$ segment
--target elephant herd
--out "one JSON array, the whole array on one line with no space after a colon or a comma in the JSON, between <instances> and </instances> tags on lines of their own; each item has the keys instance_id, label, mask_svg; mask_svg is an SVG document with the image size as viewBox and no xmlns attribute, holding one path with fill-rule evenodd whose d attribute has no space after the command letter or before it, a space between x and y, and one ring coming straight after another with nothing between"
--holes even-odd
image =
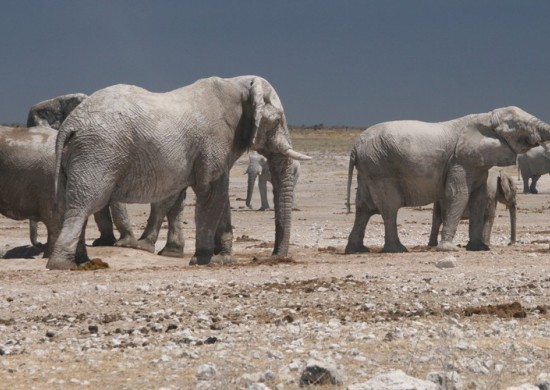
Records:
<instances>
[{"instance_id":1,"label":"elephant herd","mask_svg":"<svg viewBox=\"0 0 550 390\"><path fill-rule=\"evenodd\" d=\"M36 221L44 222L49 233L44 255L48 258L47 269L72 269L89 261L85 243L85 230L88 217L93 214L100 233L93 245L116 245L153 251L163 219L168 219L167 243L160 255L183 257L183 214L187 188L191 187L196 196L195 222L196 232L195 251L189 264L227 263L231 261L233 237L229 199L229 171L243 152L250 151L247 203L249 208L255 178L260 177L261 209L269 208L266 192L266 181L272 182L275 219L275 238L272 258L288 256L294 191L299 174L299 161L311 158L293 150L284 110L276 91L267 80L257 76L241 76L232 78L211 77L169 92L155 93L131 85L116 85L100 90L89 96L77 94L63 96L38 103L29 112L27 127L0 127L0 213L12 219L30 219L31 241L36 245ZM468 250L487 250L497 201L509 206L512 228L511 242L515 241L515 185L509 176L488 171L491 167L513 165L517 156L550 139L550 126L517 107L506 107L445 122L394 121L374 125L363 132L351 151L348 182L348 211L353 173L357 169L357 184L355 220L345 249L346 254L369 251L363 242L368 221L373 214L381 214L385 228L384 252L406 252L398 237L396 219L398 208L434 203L433 224L429 244L443 251L456 250L453 240L460 218L470 218ZM124 203L150 203L152 210L140 240L134 237ZM114 238L113 222L120 233L119 241Z\"/></svg>"}]
</instances>

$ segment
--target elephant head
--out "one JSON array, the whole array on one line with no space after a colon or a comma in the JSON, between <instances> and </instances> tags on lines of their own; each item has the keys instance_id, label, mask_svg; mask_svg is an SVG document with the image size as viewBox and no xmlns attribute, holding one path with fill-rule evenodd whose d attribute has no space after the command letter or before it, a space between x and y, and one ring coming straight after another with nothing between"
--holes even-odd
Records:
<instances>
[{"instance_id":1,"label":"elephant head","mask_svg":"<svg viewBox=\"0 0 550 390\"><path fill-rule=\"evenodd\" d=\"M460 134L456 149L456 158L469 166L487 167L496 166L506 166L515 164L517 154L523 153L545 141L550 140L550 126L532 115L517 107L512 106L496 109L488 113L471 115L459 119L465 128Z\"/></svg>"},{"instance_id":2,"label":"elephant head","mask_svg":"<svg viewBox=\"0 0 550 390\"><path fill-rule=\"evenodd\" d=\"M540 144L544 141L550 140L550 125L543 122L534 116L517 107L512 106L496 109L491 112L491 126L498 136L505 140L506 143L515 154L525 153L530 149Z\"/></svg>"},{"instance_id":3,"label":"elephant head","mask_svg":"<svg viewBox=\"0 0 550 390\"><path fill-rule=\"evenodd\" d=\"M27 127L41 126L50 127L55 129L59 129L62 123L69 115L81 102L87 98L87 95L80 93L64 95L43 101L32 106L29 112L27 120Z\"/></svg>"},{"instance_id":4,"label":"elephant head","mask_svg":"<svg viewBox=\"0 0 550 390\"><path fill-rule=\"evenodd\" d=\"M250 83L250 93L253 109L253 126L251 136L250 149L258 152L267 158L273 187L276 232L273 256L287 256L290 237L291 215L294 200L295 172L293 165L293 160L308 160L312 158L293 150L288 127L282 104L274 88L264 79L255 76Z\"/></svg>"}]
</instances>

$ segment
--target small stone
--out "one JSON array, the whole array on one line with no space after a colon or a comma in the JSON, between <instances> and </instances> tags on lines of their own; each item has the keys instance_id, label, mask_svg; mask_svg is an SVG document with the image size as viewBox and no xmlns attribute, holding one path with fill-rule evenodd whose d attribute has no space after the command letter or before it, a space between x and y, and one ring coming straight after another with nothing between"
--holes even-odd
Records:
<instances>
[{"instance_id":1,"label":"small stone","mask_svg":"<svg viewBox=\"0 0 550 390\"><path fill-rule=\"evenodd\" d=\"M196 376L198 380L203 381L207 381L212 379L217 375L217 371L216 367L212 364L203 364L198 367Z\"/></svg>"},{"instance_id":2,"label":"small stone","mask_svg":"<svg viewBox=\"0 0 550 390\"><path fill-rule=\"evenodd\" d=\"M89 325L88 327L88 331L93 334L97 334L99 329L97 325Z\"/></svg>"},{"instance_id":3,"label":"small stone","mask_svg":"<svg viewBox=\"0 0 550 390\"><path fill-rule=\"evenodd\" d=\"M178 326L179 325L175 324L172 323L168 325L166 331L167 332L171 330L174 330L178 328Z\"/></svg>"},{"instance_id":4,"label":"small stone","mask_svg":"<svg viewBox=\"0 0 550 390\"><path fill-rule=\"evenodd\" d=\"M440 386L441 389L456 390L461 390L465 387L462 379L456 371L440 371L438 372L432 372L428 374L426 379Z\"/></svg>"},{"instance_id":5,"label":"small stone","mask_svg":"<svg viewBox=\"0 0 550 390\"><path fill-rule=\"evenodd\" d=\"M540 390L550 390L550 373L544 373L537 376L536 384Z\"/></svg>"},{"instance_id":6,"label":"small stone","mask_svg":"<svg viewBox=\"0 0 550 390\"><path fill-rule=\"evenodd\" d=\"M206 344L214 344L219 341L218 340L217 337L213 336L211 336L207 338L204 342Z\"/></svg>"},{"instance_id":7,"label":"small stone","mask_svg":"<svg viewBox=\"0 0 550 390\"><path fill-rule=\"evenodd\" d=\"M315 385L342 385L343 382L340 373L336 369L336 368L328 364L315 361L309 361L305 369L302 373L300 379L300 386Z\"/></svg>"},{"instance_id":8,"label":"small stone","mask_svg":"<svg viewBox=\"0 0 550 390\"><path fill-rule=\"evenodd\" d=\"M262 383L253 383L248 386L247 390L269 390L269 387Z\"/></svg>"},{"instance_id":9,"label":"small stone","mask_svg":"<svg viewBox=\"0 0 550 390\"><path fill-rule=\"evenodd\" d=\"M55 336L55 333L52 331L47 331L46 333L46 337L51 338Z\"/></svg>"},{"instance_id":10,"label":"small stone","mask_svg":"<svg viewBox=\"0 0 550 390\"><path fill-rule=\"evenodd\" d=\"M436 262L435 266L438 268L442 269L447 268L453 268L457 266L457 261L455 257L453 256L448 256Z\"/></svg>"}]
</instances>

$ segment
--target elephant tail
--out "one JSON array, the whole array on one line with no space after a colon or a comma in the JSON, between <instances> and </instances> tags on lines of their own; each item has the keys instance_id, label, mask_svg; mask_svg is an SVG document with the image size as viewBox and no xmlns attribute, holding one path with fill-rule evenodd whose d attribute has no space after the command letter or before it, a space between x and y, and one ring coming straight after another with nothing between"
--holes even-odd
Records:
<instances>
[{"instance_id":1,"label":"elephant tail","mask_svg":"<svg viewBox=\"0 0 550 390\"><path fill-rule=\"evenodd\" d=\"M60 176L61 170L62 153L65 146L74 134L74 130L64 131L61 128L57 136L55 150L56 159L55 160L54 185L54 198L57 206L58 199L59 185L61 178Z\"/></svg>"},{"instance_id":2,"label":"elephant tail","mask_svg":"<svg viewBox=\"0 0 550 390\"><path fill-rule=\"evenodd\" d=\"M356 161L356 150L354 147L351 152L350 157L348 173L347 193L346 206L348 215L351 211L351 205L350 200L351 192L351 188L353 176L353 172L355 167Z\"/></svg>"}]
</instances>

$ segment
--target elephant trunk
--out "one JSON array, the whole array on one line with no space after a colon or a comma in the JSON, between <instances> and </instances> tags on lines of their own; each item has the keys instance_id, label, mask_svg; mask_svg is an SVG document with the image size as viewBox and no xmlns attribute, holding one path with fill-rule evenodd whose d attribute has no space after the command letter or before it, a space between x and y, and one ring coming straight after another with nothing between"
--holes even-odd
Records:
<instances>
[{"instance_id":1,"label":"elephant trunk","mask_svg":"<svg viewBox=\"0 0 550 390\"><path fill-rule=\"evenodd\" d=\"M509 207L510 219L511 236L510 240L510 244L514 244L516 241L516 206L515 204Z\"/></svg>"},{"instance_id":2,"label":"elephant trunk","mask_svg":"<svg viewBox=\"0 0 550 390\"><path fill-rule=\"evenodd\" d=\"M248 172L247 170L248 178L247 194L246 201L246 206L251 209L251 202L255 183L257 175L258 175L257 172L249 168Z\"/></svg>"},{"instance_id":3,"label":"elephant trunk","mask_svg":"<svg viewBox=\"0 0 550 390\"><path fill-rule=\"evenodd\" d=\"M272 178L274 201L275 223L275 242L272 255L278 257L283 257L287 256L289 247L291 226L291 216L294 198L295 178L293 168L292 159L285 156L277 155L268 157L268 162Z\"/></svg>"}]
</instances>

